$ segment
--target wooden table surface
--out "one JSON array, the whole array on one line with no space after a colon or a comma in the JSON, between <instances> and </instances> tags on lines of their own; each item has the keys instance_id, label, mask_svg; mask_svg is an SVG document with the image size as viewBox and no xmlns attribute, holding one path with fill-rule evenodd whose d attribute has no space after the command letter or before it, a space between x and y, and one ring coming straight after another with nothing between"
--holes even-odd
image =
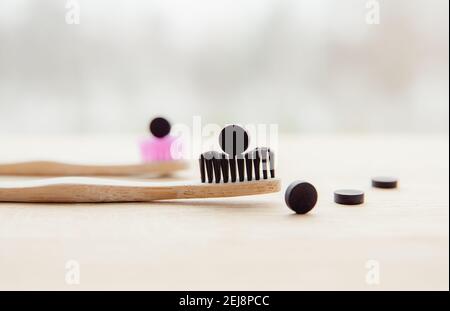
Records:
<instances>
[{"instance_id":1,"label":"wooden table surface","mask_svg":"<svg viewBox=\"0 0 450 311\"><path fill-rule=\"evenodd\" d=\"M318 136L299 135L280 137L277 170L285 188L292 181L298 179L308 180L316 186L319 193L319 203L310 214L303 216L293 214L284 204L283 193L251 197L152 203L114 204L22 204L0 203L0 290L25 289L95 290L101 289L178 290L329 290L333 289L380 290L449 289L449 136L360 136L354 135ZM37 159L69 160L78 162L111 163L132 162L138 160L135 139L128 137L50 137L0 136L0 162ZM333 203L333 189L349 187L366 190L366 203L361 206L340 206ZM400 185L397 190L380 190L369 187L372 175L391 175L399 177ZM79 265L79 283L67 282L68 273L74 272L74 262ZM198 178L197 168L193 167L192 171L181 174L178 178ZM11 177L0 177L0 181L19 179ZM378 282L372 277L377 272Z\"/></svg>"}]
</instances>

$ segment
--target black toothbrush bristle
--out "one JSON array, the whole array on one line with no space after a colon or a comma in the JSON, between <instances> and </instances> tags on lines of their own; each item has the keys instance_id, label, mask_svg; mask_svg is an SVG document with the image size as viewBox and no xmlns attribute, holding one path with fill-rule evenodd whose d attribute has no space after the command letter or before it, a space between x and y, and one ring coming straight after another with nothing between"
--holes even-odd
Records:
<instances>
[{"instance_id":1,"label":"black toothbrush bristle","mask_svg":"<svg viewBox=\"0 0 450 311\"><path fill-rule=\"evenodd\" d=\"M231 182L236 182L236 175L237 177L236 168L236 159L234 158L230 158L229 161L230 172Z\"/></svg>"},{"instance_id":2,"label":"black toothbrush bristle","mask_svg":"<svg viewBox=\"0 0 450 311\"><path fill-rule=\"evenodd\" d=\"M254 169L255 176L255 180L260 180L260 163L261 161L260 152L258 148L255 148L252 152L253 165Z\"/></svg>"},{"instance_id":3,"label":"black toothbrush bristle","mask_svg":"<svg viewBox=\"0 0 450 311\"><path fill-rule=\"evenodd\" d=\"M262 165L263 179L268 179L268 148L262 148L260 149L261 155L261 161Z\"/></svg>"},{"instance_id":4,"label":"black toothbrush bristle","mask_svg":"<svg viewBox=\"0 0 450 311\"><path fill-rule=\"evenodd\" d=\"M270 176L271 178L275 178L275 156L274 152L269 149L269 160Z\"/></svg>"},{"instance_id":5,"label":"black toothbrush bristle","mask_svg":"<svg viewBox=\"0 0 450 311\"><path fill-rule=\"evenodd\" d=\"M246 153L245 156L245 161L247 177L247 180L250 181L253 179L253 171L252 159L250 158L248 153Z\"/></svg>"},{"instance_id":6,"label":"black toothbrush bristle","mask_svg":"<svg viewBox=\"0 0 450 311\"><path fill-rule=\"evenodd\" d=\"M229 162L228 157L224 154L222 154L220 161L222 174L223 180L224 183L228 183L229 179Z\"/></svg>"},{"instance_id":7,"label":"black toothbrush bristle","mask_svg":"<svg viewBox=\"0 0 450 311\"><path fill-rule=\"evenodd\" d=\"M204 159L204 161L206 172L206 178L208 183L213 183L214 176L213 171L213 152L207 152L202 155Z\"/></svg>"},{"instance_id":8,"label":"black toothbrush bristle","mask_svg":"<svg viewBox=\"0 0 450 311\"><path fill-rule=\"evenodd\" d=\"M245 179L245 160L243 156L241 156L237 158L237 164L239 179L240 182L243 182Z\"/></svg>"},{"instance_id":9,"label":"black toothbrush bristle","mask_svg":"<svg viewBox=\"0 0 450 311\"><path fill-rule=\"evenodd\" d=\"M211 160L207 160L205 161L206 167L207 179L208 183L212 183L213 181L213 169L212 158Z\"/></svg>"},{"instance_id":10,"label":"black toothbrush bristle","mask_svg":"<svg viewBox=\"0 0 450 311\"><path fill-rule=\"evenodd\" d=\"M205 165L205 161L204 154L201 154L199 161L200 171L201 178L201 182L204 183L206 182L206 178Z\"/></svg>"},{"instance_id":11,"label":"black toothbrush bristle","mask_svg":"<svg viewBox=\"0 0 450 311\"><path fill-rule=\"evenodd\" d=\"M214 171L215 183L220 183L221 179L221 158L220 153L216 152L214 152L213 159L213 167Z\"/></svg>"},{"instance_id":12,"label":"black toothbrush bristle","mask_svg":"<svg viewBox=\"0 0 450 311\"><path fill-rule=\"evenodd\" d=\"M213 151L206 152L201 155L199 161L201 179L202 183L219 183L240 182L265 179L275 178L275 159L274 152L267 148L257 148L235 159L229 158L226 154Z\"/></svg>"}]
</instances>

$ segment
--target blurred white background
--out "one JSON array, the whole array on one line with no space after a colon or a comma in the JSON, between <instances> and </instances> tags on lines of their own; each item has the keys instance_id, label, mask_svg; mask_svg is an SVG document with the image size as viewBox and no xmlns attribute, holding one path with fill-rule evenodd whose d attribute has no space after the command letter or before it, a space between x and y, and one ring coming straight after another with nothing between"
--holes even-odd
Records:
<instances>
[{"instance_id":1,"label":"blurred white background","mask_svg":"<svg viewBox=\"0 0 450 311\"><path fill-rule=\"evenodd\" d=\"M201 115L204 122L222 123L279 123L280 132L447 133L449 105L449 2L445 0L380 0L380 25L366 23L367 0L146 0L78 0L80 7L80 24L66 24L66 0L1 0L0 5L0 134L19 133L108 133L145 131L150 118L155 115L166 115L173 122L191 123L192 115Z\"/></svg>"}]
</instances>

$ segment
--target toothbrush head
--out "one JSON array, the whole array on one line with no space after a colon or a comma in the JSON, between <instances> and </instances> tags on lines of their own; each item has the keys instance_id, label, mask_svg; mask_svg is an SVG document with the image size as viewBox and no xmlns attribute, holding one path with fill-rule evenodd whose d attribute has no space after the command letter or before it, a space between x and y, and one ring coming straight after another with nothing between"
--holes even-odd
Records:
<instances>
[{"instance_id":1,"label":"toothbrush head","mask_svg":"<svg viewBox=\"0 0 450 311\"><path fill-rule=\"evenodd\" d=\"M151 134L155 137L147 138L140 142L141 157L144 162L167 161L175 160L177 158L172 155L172 147L177 138L170 135L171 127L169 121L162 117L158 117L153 119L150 123L149 127Z\"/></svg>"},{"instance_id":2,"label":"toothbrush head","mask_svg":"<svg viewBox=\"0 0 450 311\"><path fill-rule=\"evenodd\" d=\"M243 155L239 155L235 158L231 158L227 155L223 153L214 151L209 151L201 154L199 161L201 178L202 183L227 183L231 181L233 183L237 181L241 182L246 181L269 179L275 178L275 160L274 153L268 148L257 148Z\"/></svg>"},{"instance_id":3,"label":"toothbrush head","mask_svg":"<svg viewBox=\"0 0 450 311\"><path fill-rule=\"evenodd\" d=\"M219 183L238 182L266 179L275 178L275 160L274 153L268 148L256 148L246 153L249 143L249 136L245 129L236 125L229 125L222 130L219 136L219 143L223 152L209 151L202 154L199 160L201 179L202 183Z\"/></svg>"}]
</instances>

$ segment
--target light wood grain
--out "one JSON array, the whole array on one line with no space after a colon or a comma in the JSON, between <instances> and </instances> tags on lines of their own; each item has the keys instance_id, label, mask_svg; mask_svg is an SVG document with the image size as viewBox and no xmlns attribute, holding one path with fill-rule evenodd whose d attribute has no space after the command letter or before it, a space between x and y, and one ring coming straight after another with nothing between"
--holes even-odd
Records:
<instances>
[{"instance_id":1,"label":"light wood grain","mask_svg":"<svg viewBox=\"0 0 450 311\"><path fill-rule=\"evenodd\" d=\"M277 152L277 175L283 182L283 190L295 179L307 180L316 186L320 197L317 206L307 215L295 215L284 204L283 192L258 196L232 198L198 199L141 203L61 204L0 203L0 289L32 289L87 290L109 289L142 290L228 290L331 290L411 290L430 289L449 290L449 179L448 136L362 135L297 135L280 137ZM138 153L133 153L134 137L38 137L5 136L0 136L0 162L41 158L68 160L124 163L138 160ZM344 206L333 203L333 191L339 188L357 188L366 191L366 203L360 206ZM377 175L393 175L399 178L399 188L395 190L372 189L369 178ZM72 259L80 264L80 284L66 284L66 265ZM380 283L371 285L366 282L367 262L377 260L380 270ZM191 171L181 172L180 177L198 181L199 173L195 164ZM0 181L12 182L36 179L21 177L0 177Z\"/></svg>"},{"instance_id":2,"label":"light wood grain","mask_svg":"<svg viewBox=\"0 0 450 311\"><path fill-rule=\"evenodd\" d=\"M266 194L280 191L281 183L279 179L272 179L231 183L205 183L189 181L181 182L170 182L160 183L137 181L131 181L111 179L66 177L67 178L54 178L29 181L9 182L0 183L0 202L64 203L93 203L116 202L147 202L161 200L186 199L230 197Z\"/></svg>"},{"instance_id":3,"label":"light wood grain","mask_svg":"<svg viewBox=\"0 0 450 311\"><path fill-rule=\"evenodd\" d=\"M6 163L0 164L0 175L23 176L147 176L152 175L159 176L172 174L179 171L189 169L189 164L187 161L177 160L171 161L161 161L148 163L125 165L97 165L77 164L65 163L53 161L34 161L15 163Z\"/></svg>"}]
</instances>

